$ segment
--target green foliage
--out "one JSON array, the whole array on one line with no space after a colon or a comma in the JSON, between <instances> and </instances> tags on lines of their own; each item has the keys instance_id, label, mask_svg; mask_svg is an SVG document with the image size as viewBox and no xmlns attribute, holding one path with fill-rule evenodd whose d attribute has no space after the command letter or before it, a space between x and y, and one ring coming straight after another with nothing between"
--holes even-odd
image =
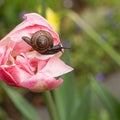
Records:
<instances>
[{"instance_id":1,"label":"green foliage","mask_svg":"<svg viewBox=\"0 0 120 120\"><path fill-rule=\"evenodd\" d=\"M64 77L65 82L62 87L57 89L58 90L53 91L54 95L55 102L56 104L57 110L59 114L58 120L65 120L67 119L72 120L76 119L83 120L119 120L120 116L119 114L120 108L120 102L109 93L102 84L95 79L94 80L93 76L88 76L88 78L86 78L89 82L86 87L84 85L84 90L83 94L80 94L79 90L76 89L75 84L75 76L71 75L73 74L68 74L68 75ZM68 53L64 56L67 56L64 58L69 64L70 57Z\"/></svg>"},{"instance_id":2,"label":"green foliage","mask_svg":"<svg viewBox=\"0 0 120 120\"><path fill-rule=\"evenodd\" d=\"M119 120L120 118L120 113L119 115L120 107L120 102L113 97L105 88L102 84L98 82L97 82L91 75L89 79L91 80L91 84L94 92L97 93L97 94L107 109L109 113L110 119L113 120L114 119L115 120Z\"/></svg>"},{"instance_id":3,"label":"green foliage","mask_svg":"<svg viewBox=\"0 0 120 120\"><path fill-rule=\"evenodd\" d=\"M119 24L119 16L118 18L119 13L114 10L113 14L109 9L104 9L103 8L94 13L90 13L93 11L90 11L86 14L80 15L82 16L81 19L78 15L69 13L71 14L68 16L75 22L78 28L79 32L76 32L76 35L72 34L71 36L68 37L73 38L73 45L74 43L73 50L73 57L72 62L76 69L76 74L78 78L79 79L83 79L85 82L85 76L89 74L89 73L93 73L95 75L102 73L105 75L107 75L114 71L118 69L120 64L120 59L119 55L115 50L119 51L119 31L120 33ZM97 14L101 14L95 18L93 17ZM103 12L106 10L107 12L105 13L101 13L102 10ZM78 74L81 73L81 76ZM74 39L73 37L72 35L74 35ZM110 20L109 18L110 16ZM89 25L90 23L90 27Z\"/></svg>"},{"instance_id":4,"label":"green foliage","mask_svg":"<svg viewBox=\"0 0 120 120\"><path fill-rule=\"evenodd\" d=\"M35 120L33 119L38 120L40 120L40 118L38 118L38 114L37 116L36 112L32 106L32 105L27 102L21 95L11 88L4 84L2 84L2 86L6 92L9 97L15 105L27 120Z\"/></svg>"}]
</instances>

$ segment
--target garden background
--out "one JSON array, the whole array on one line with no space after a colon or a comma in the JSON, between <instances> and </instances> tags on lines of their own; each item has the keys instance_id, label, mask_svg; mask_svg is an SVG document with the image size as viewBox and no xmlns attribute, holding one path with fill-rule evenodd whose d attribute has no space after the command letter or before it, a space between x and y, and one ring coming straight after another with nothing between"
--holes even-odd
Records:
<instances>
[{"instance_id":1,"label":"garden background","mask_svg":"<svg viewBox=\"0 0 120 120\"><path fill-rule=\"evenodd\" d=\"M1 39L9 32L18 24L24 19L22 17L24 13L36 12L40 14L45 17L59 34L61 40L63 44L70 47L70 49L66 49L61 59L74 68L72 72L63 76L64 80L63 84L60 88L42 93L35 93L25 89L13 87L9 87L0 80L0 120L120 120L120 54L120 9L119 11L120 4L119 0L24 0L0 0L0 37Z\"/></svg>"}]
</instances>

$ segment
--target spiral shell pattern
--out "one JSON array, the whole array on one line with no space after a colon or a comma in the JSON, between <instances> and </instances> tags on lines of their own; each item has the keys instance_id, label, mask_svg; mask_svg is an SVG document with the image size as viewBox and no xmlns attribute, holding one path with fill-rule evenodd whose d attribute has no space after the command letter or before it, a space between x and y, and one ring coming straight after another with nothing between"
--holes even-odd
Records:
<instances>
[{"instance_id":1,"label":"spiral shell pattern","mask_svg":"<svg viewBox=\"0 0 120 120\"><path fill-rule=\"evenodd\" d=\"M42 30L38 30L40 31L35 32L32 37L31 39L31 43L33 47L33 48L41 53L43 53L48 50L52 48L53 46L53 38L49 32Z\"/></svg>"}]
</instances>

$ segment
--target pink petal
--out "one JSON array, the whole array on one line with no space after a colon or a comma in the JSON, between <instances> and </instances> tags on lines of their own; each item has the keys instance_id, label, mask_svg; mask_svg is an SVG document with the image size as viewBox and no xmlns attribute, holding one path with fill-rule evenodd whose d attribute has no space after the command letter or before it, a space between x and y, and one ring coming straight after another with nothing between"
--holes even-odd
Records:
<instances>
[{"instance_id":1,"label":"pink petal","mask_svg":"<svg viewBox=\"0 0 120 120\"><path fill-rule=\"evenodd\" d=\"M50 90L60 87L63 82L63 79L60 78L56 80L55 78L51 78L51 80L47 80L46 83L47 89Z\"/></svg>"},{"instance_id":2,"label":"pink petal","mask_svg":"<svg viewBox=\"0 0 120 120\"><path fill-rule=\"evenodd\" d=\"M4 81L9 85L17 86L15 85L17 84L16 81L14 81L13 76L6 70L4 66L1 66L0 69L0 79Z\"/></svg>"},{"instance_id":3,"label":"pink petal","mask_svg":"<svg viewBox=\"0 0 120 120\"><path fill-rule=\"evenodd\" d=\"M21 42L16 42L16 45L15 45L13 50L11 54L14 56L20 55L20 53L24 53L28 52L31 48L31 46L30 46L23 41L19 41Z\"/></svg>"},{"instance_id":4,"label":"pink petal","mask_svg":"<svg viewBox=\"0 0 120 120\"><path fill-rule=\"evenodd\" d=\"M11 37L11 39L16 41L20 41L22 36L25 35L30 35L28 34L33 33L39 30L45 30L49 32L50 32L54 39L55 44L58 44L60 42L58 34L57 34L48 22L48 21L38 14L34 13L28 13L30 14L25 14L24 16L25 20L20 24L17 26L7 35L0 41L1 44L3 41L4 40L10 37Z\"/></svg>"},{"instance_id":5,"label":"pink petal","mask_svg":"<svg viewBox=\"0 0 120 120\"><path fill-rule=\"evenodd\" d=\"M34 74L34 70L33 72L29 63L29 61L26 57L21 55L22 56L17 56L15 64L17 65L15 66L19 66L19 68L23 70L32 75Z\"/></svg>"},{"instance_id":6,"label":"pink petal","mask_svg":"<svg viewBox=\"0 0 120 120\"><path fill-rule=\"evenodd\" d=\"M73 70L73 68L67 65L57 57L55 56L51 58L50 59L47 64L42 70L41 72L42 72L51 77L57 77L64 74L69 72Z\"/></svg>"},{"instance_id":7,"label":"pink petal","mask_svg":"<svg viewBox=\"0 0 120 120\"><path fill-rule=\"evenodd\" d=\"M21 82L26 80L27 79L31 77L31 75L19 68L15 65L9 66L9 67L4 65L0 67L0 78L6 82L7 84L17 86L22 86L20 84Z\"/></svg>"},{"instance_id":8,"label":"pink petal","mask_svg":"<svg viewBox=\"0 0 120 120\"><path fill-rule=\"evenodd\" d=\"M39 15L40 14L32 13L28 13L30 14L26 14L22 17L26 19L26 21L30 24L28 25L32 24L30 25L37 24L43 26L45 26L50 29L53 30L53 29L46 19Z\"/></svg>"},{"instance_id":9,"label":"pink petal","mask_svg":"<svg viewBox=\"0 0 120 120\"><path fill-rule=\"evenodd\" d=\"M4 60L3 61L4 57L6 50L6 46L1 46L0 49L0 64L2 64Z\"/></svg>"},{"instance_id":10,"label":"pink petal","mask_svg":"<svg viewBox=\"0 0 120 120\"><path fill-rule=\"evenodd\" d=\"M3 43L5 44L0 44L0 64L6 64L8 61L10 54L14 47L15 43L13 41L9 41L9 43L6 39L7 43L8 44Z\"/></svg>"},{"instance_id":11,"label":"pink petal","mask_svg":"<svg viewBox=\"0 0 120 120\"><path fill-rule=\"evenodd\" d=\"M27 88L35 92L42 92L47 90L51 90L58 87L62 84L63 80L61 79L57 80L54 78L49 77L44 75L45 74L39 73L33 76L33 77L28 80L24 81L21 83L22 87L23 87Z\"/></svg>"}]
</instances>

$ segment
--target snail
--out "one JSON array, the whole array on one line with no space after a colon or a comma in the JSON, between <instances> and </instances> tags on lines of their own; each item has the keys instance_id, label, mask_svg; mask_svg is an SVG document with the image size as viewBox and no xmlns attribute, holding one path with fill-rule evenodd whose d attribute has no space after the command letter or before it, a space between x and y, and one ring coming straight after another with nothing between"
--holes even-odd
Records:
<instances>
[{"instance_id":1,"label":"snail","mask_svg":"<svg viewBox=\"0 0 120 120\"><path fill-rule=\"evenodd\" d=\"M36 32L31 36L33 37L30 38L26 36L23 36L22 39L27 43L35 50L41 54L46 55L54 54L60 51L62 52L62 48L63 49L65 48L60 45L62 44L54 45L53 44L53 39L52 35L48 32L43 30L40 30Z\"/></svg>"}]
</instances>

